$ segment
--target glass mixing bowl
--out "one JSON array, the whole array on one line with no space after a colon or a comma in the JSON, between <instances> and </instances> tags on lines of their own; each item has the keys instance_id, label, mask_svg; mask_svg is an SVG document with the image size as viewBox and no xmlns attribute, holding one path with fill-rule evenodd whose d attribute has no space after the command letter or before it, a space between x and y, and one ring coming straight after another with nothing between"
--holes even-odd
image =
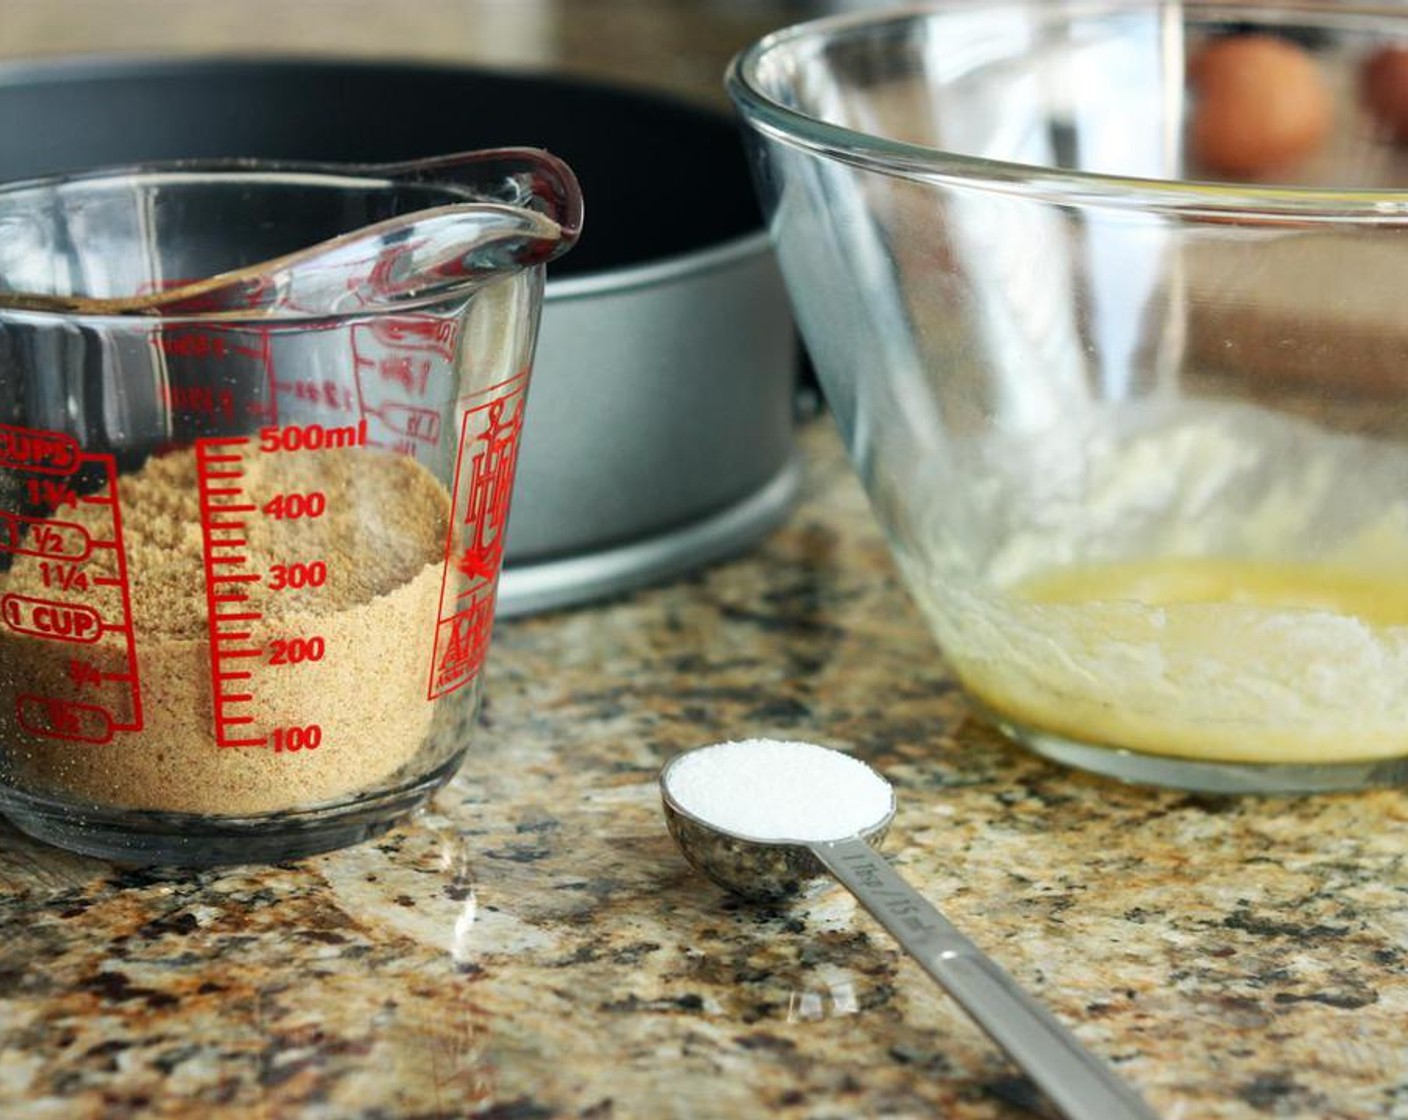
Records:
<instances>
[{"instance_id":1,"label":"glass mixing bowl","mask_svg":"<svg viewBox=\"0 0 1408 1120\"><path fill-rule=\"evenodd\" d=\"M1408 49L1408 8L1043 2L967 4L827 19L783 30L748 48L729 69L729 90L750 130L756 176L795 311L831 408L906 582L968 694L1001 728L1048 757L1124 779L1219 792L1345 789L1408 779L1408 315Z\"/></svg>"}]
</instances>

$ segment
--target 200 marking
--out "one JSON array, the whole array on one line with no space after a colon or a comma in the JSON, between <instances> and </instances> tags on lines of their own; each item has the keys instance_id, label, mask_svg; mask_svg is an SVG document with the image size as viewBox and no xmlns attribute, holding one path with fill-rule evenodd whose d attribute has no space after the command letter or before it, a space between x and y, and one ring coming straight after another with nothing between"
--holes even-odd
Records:
<instances>
[{"instance_id":1,"label":"200 marking","mask_svg":"<svg viewBox=\"0 0 1408 1120\"><path fill-rule=\"evenodd\" d=\"M325 641L321 636L314 635L306 638L274 639L270 643L268 665L294 665L322 660L326 652Z\"/></svg>"}]
</instances>

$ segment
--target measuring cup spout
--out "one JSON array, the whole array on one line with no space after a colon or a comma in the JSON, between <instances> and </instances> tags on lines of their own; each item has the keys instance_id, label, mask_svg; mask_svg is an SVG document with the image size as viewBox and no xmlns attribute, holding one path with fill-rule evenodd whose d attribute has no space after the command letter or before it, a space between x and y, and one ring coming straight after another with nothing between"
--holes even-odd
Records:
<instances>
[{"instance_id":1,"label":"measuring cup spout","mask_svg":"<svg viewBox=\"0 0 1408 1120\"><path fill-rule=\"evenodd\" d=\"M186 162L104 170L0 187L0 309L73 314L221 318L301 318L378 311L450 297L503 275L544 264L573 246L581 229L582 207L579 186L567 165L538 149L514 148L465 153L394 164L360 165L296 164L255 161ZM88 233L86 252L75 252L76 232ZM89 229L101 222L105 239L95 246ZM246 217L255 197L258 220Z\"/></svg>"},{"instance_id":2,"label":"measuring cup spout","mask_svg":"<svg viewBox=\"0 0 1408 1120\"><path fill-rule=\"evenodd\" d=\"M557 157L538 148L501 148L429 157L418 160L367 166L365 172L402 183L424 185L432 189L462 191L465 201L496 201L533 210L554 221L561 231L561 238L552 255L558 255L574 244L580 232L583 211L580 187L571 169Z\"/></svg>"},{"instance_id":3,"label":"measuring cup spout","mask_svg":"<svg viewBox=\"0 0 1408 1120\"><path fill-rule=\"evenodd\" d=\"M296 307L307 314L335 314L348 310L377 310L452 295L456 288L479 284L499 275L546 263L571 248L579 235L582 217L581 191L567 164L542 149L506 148L447 155L400 163L331 167L326 170L385 183L406 212L254 267L244 275L218 276L185 292L165 292L160 302L162 312L191 310L204 313L223 307L247 310L297 294Z\"/></svg>"},{"instance_id":4,"label":"measuring cup spout","mask_svg":"<svg viewBox=\"0 0 1408 1120\"><path fill-rule=\"evenodd\" d=\"M468 203L439 207L393 218L249 269L189 285L142 301L141 310L165 315L274 312L289 309L308 316L387 310L449 297L493 279L550 260L565 248L563 229L543 214L498 203Z\"/></svg>"}]
</instances>

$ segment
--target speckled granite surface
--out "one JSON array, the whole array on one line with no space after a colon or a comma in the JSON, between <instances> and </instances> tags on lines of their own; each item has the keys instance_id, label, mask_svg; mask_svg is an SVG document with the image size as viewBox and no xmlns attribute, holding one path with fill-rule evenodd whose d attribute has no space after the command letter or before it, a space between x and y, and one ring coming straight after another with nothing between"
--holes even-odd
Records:
<instances>
[{"instance_id":1,"label":"speckled granite surface","mask_svg":"<svg viewBox=\"0 0 1408 1120\"><path fill-rule=\"evenodd\" d=\"M1408 1118L1408 796L1401 793L1227 802L1135 789L1061 770L1011 747L971 716L906 601L827 420L807 427L808 496L788 526L747 558L614 602L499 626L481 735L462 772L427 811L377 842L291 866L192 873L133 871L47 849L0 828L0 1117L27 1120L150 1118L677 1118L1020 1117L1028 1098L1010 1066L847 896L835 890L787 911L750 910L693 875L670 845L657 804L655 773L678 748L747 734L809 737L857 752L897 783L901 806L887 849L906 874L1170 1118ZM725 0L655 7L698 10L708 24L672 24L643 3L431 0L401 7L360 1L7 0L0 8L0 54L86 49L291 48L482 58L494 19L502 59L631 75L712 97L719 59L784 9Z\"/></svg>"},{"instance_id":2,"label":"speckled granite surface","mask_svg":"<svg viewBox=\"0 0 1408 1120\"><path fill-rule=\"evenodd\" d=\"M1217 801L1127 788L1055 768L1006 744L969 716L906 602L826 420L805 429L809 494L790 525L748 558L615 602L502 625L496 639L482 734L462 772L425 813L377 842L291 866L192 873L132 871L46 849L6 831L0 868L0 1115L27 1120L98 1117L1002 1117L1022 1115L1023 1087L999 1055L846 895L834 890L788 911L749 910L693 875L670 845L653 784L660 764L680 747L742 734L806 736L856 751L897 783L901 808L887 849L915 883L1137 1085L1166 1117L1405 1117L1408 1106L1408 797L1395 791L1297 800Z\"/></svg>"}]
</instances>

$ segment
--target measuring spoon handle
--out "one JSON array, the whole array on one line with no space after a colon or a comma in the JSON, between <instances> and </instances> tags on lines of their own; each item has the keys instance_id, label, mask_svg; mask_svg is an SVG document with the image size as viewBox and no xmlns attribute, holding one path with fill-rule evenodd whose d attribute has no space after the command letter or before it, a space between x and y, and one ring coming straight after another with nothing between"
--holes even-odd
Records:
<instances>
[{"instance_id":1,"label":"measuring spoon handle","mask_svg":"<svg viewBox=\"0 0 1408 1120\"><path fill-rule=\"evenodd\" d=\"M807 847L1014 1061L1069 1120L1159 1120L1156 1113L1048 1011L895 872L882 855L859 837L811 844Z\"/></svg>"}]
</instances>

